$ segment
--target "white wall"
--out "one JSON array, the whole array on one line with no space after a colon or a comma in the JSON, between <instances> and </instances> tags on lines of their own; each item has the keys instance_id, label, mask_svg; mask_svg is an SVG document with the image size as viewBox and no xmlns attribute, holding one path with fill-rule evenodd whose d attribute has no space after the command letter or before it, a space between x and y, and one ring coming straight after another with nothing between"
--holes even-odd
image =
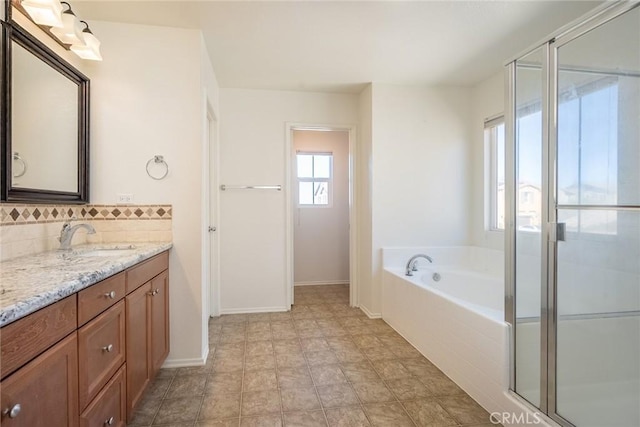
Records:
<instances>
[{"instance_id":1,"label":"white wall","mask_svg":"<svg viewBox=\"0 0 640 427\"><path fill-rule=\"evenodd\" d=\"M360 94L358 100L358 111L359 127L357 153L357 164L358 178L356 182L358 242L357 247L357 268L358 286L356 300L361 307L372 307L373 292L372 279L372 257L373 253L372 244L372 141L373 97L372 85L368 85Z\"/></svg>"},{"instance_id":2,"label":"white wall","mask_svg":"<svg viewBox=\"0 0 640 427\"><path fill-rule=\"evenodd\" d=\"M471 139L471 157L472 161L471 170L471 201L472 205L471 224L471 240L473 245L495 249L504 249L504 232L488 231L489 216L488 203L490 189L488 185L489 159L488 147L485 147L484 136L484 120L504 113L504 96L505 74L502 70L490 78L478 84L472 88L471 99L472 112L470 125Z\"/></svg>"},{"instance_id":3,"label":"white wall","mask_svg":"<svg viewBox=\"0 0 640 427\"><path fill-rule=\"evenodd\" d=\"M332 169L332 183L329 188L330 198L328 206L302 207L297 206L298 196L295 163L292 164L293 190L296 195L296 202L293 206L294 238L294 281L295 285L314 284L349 283L349 131L325 131L293 130L293 150L303 152L332 153L333 158Z\"/></svg>"},{"instance_id":4,"label":"white wall","mask_svg":"<svg viewBox=\"0 0 640 427\"><path fill-rule=\"evenodd\" d=\"M471 113L469 105L470 89L454 87L417 87L374 84L372 88L372 136L371 140L372 166L371 192L372 196L372 217L371 282L361 281L361 307L371 315L379 315L381 311L381 279L382 273L381 248L399 246L439 246L468 244L471 205L469 195L471 154L469 127Z\"/></svg>"},{"instance_id":5,"label":"white wall","mask_svg":"<svg viewBox=\"0 0 640 427\"><path fill-rule=\"evenodd\" d=\"M91 82L91 202L96 203L115 203L117 193L132 193L135 203L169 203L173 205L173 247L170 258L170 283L171 351L168 364L198 363L206 355L206 319L201 280L201 160L204 112L202 99L207 87L217 109L217 84L212 73L203 74L202 38L200 31L92 21L91 28L102 41L103 62L88 64L87 69ZM145 171L146 162L156 154L164 156L170 168L167 178L158 182L150 178Z\"/></svg>"},{"instance_id":6,"label":"white wall","mask_svg":"<svg viewBox=\"0 0 640 427\"><path fill-rule=\"evenodd\" d=\"M266 190L228 190L220 193L220 207L219 236L220 241L221 313L255 311L286 310L285 281L287 275L285 263L285 197L291 197L285 175L285 159L286 123L349 125L357 122L357 95L235 89L222 88L220 94L221 111L220 124L220 185L283 185L284 191Z\"/></svg>"}]
</instances>

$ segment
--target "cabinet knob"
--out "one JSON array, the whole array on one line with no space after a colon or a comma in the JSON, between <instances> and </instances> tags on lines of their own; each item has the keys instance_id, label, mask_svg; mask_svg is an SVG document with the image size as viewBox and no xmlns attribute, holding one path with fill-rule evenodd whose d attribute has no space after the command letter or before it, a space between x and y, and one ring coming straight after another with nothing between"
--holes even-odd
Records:
<instances>
[{"instance_id":1,"label":"cabinet knob","mask_svg":"<svg viewBox=\"0 0 640 427\"><path fill-rule=\"evenodd\" d=\"M10 408L6 408L2 411L3 415L8 415L9 418L16 418L19 414L21 410L21 405L19 404L15 404Z\"/></svg>"},{"instance_id":2,"label":"cabinet knob","mask_svg":"<svg viewBox=\"0 0 640 427\"><path fill-rule=\"evenodd\" d=\"M110 344L109 345L102 348L103 351L107 352L111 352L113 350L113 346L114 345Z\"/></svg>"},{"instance_id":3,"label":"cabinet knob","mask_svg":"<svg viewBox=\"0 0 640 427\"><path fill-rule=\"evenodd\" d=\"M111 299L115 299L116 295L116 292L114 291L112 291L104 294L105 296L106 297Z\"/></svg>"},{"instance_id":4,"label":"cabinet knob","mask_svg":"<svg viewBox=\"0 0 640 427\"><path fill-rule=\"evenodd\" d=\"M160 293L160 289L158 288L156 289L155 290L155 294L156 294Z\"/></svg>"},{"instance_id":5,"label":"cabinet knob","mask_svg":"<svg viewBox=\"0 0 640 427\"><path fill-rule=\"evenodd\" d=\"M104 421L104 425L106 426L110 426L114 424L115 420L113 416Z\"/></svg>"}]
</instances>

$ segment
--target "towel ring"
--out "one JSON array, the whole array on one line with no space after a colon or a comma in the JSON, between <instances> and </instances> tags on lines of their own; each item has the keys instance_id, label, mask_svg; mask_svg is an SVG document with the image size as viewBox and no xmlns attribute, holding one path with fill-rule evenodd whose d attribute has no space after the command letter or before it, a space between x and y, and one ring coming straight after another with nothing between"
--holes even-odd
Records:
<instances>
[{"instance_id":1,"label":"towel ring","mask_svg":"<svg viewBox=\"0 0 640 427\"><path fill-rule=\"evenodd\" d=\"M146 169L147 173L152 179L157 180L161 180L165 178L168 174L169 172L169 167L164 158L162 155L156 155L148 161L146 165ZM163 174L160 176L155 176L151 173L149 169L152 164L160 164L164 165L165 170Z\"/></svg>"},{"instance_id":2,"label":"towel ring","mask_svg":"<svg viewBox=\"0 0 640 427\"><path fill-rule=\"evenodd\" d=\"M16 161L20 162L22 165L22 172L18 174L14 173L12 177L17 178L24 176L27 171L27 164L23 158L22 158L18 152L14 152L13 155L13 160Z\"/></svg>"}]
</instances>

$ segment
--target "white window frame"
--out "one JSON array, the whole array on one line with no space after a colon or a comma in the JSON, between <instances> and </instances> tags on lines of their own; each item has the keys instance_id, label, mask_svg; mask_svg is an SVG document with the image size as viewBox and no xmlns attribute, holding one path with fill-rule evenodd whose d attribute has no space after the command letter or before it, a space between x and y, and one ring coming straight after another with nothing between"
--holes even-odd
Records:
<instances>
[{"instance_id":1,"label":"white window frame","mask_svg":"<svg viewBox=\"0 0 640 427\"><path fill-rule=\"evenodd\" d=\"M333 161L334 157L333 152L303 151L297 151L296 154L295 170L296 182L296 190L297 198L296 203L298 208L328 208L332 207L333 197L333 179L334 175L333 170ZM329 156L329 178L305 177L299 177L297 163L299 155L322 156ZM327 192L328 190L327 204L300 204L300 182L308 182L312 183L321 182L327 182Z\"/></svg>"},{"instance_id":2,"label":"white window frame","mask_svg":"<svg viewBox=\"0 0 640 427\"><path fill-rule=\"evenodd\" d=\"M499 228L499 215L497 211L498 199L498 172L497 131L498 127L502 125L504 129L505 122L503 114L485 120L484 125L484 139L487 149L489 158L487 164L490 172L486 174L488 181L488 197L485 202L488 203L488 219L487 230L497 232L504 232L504 226ZM503 221L506 217L506 212L503 212Z\"/></svg>"}]
</instances>

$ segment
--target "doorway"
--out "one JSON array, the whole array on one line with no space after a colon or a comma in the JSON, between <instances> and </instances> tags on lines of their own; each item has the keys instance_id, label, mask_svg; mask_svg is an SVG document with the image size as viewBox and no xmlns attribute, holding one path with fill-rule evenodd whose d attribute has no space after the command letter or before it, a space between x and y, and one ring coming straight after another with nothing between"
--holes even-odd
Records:
<instances>
[{"instance_id":1,"label":"doorway","mask_svg":"<svg viewBox=\"0 0 640 427\"><path fill-rule=\"evenodd\" d=\"M296 290L324 290L341 293L349 296L350 305L355 306L355 259L354 192L353 171L354 129L349 127L312 126L288 125L288 159L287 175L290 191L287 198L288 247L287 251L288 269L287 300L290 305L294 303ZM317 285L326 285L322 289Z\"/></svg>"}]
</instances>

